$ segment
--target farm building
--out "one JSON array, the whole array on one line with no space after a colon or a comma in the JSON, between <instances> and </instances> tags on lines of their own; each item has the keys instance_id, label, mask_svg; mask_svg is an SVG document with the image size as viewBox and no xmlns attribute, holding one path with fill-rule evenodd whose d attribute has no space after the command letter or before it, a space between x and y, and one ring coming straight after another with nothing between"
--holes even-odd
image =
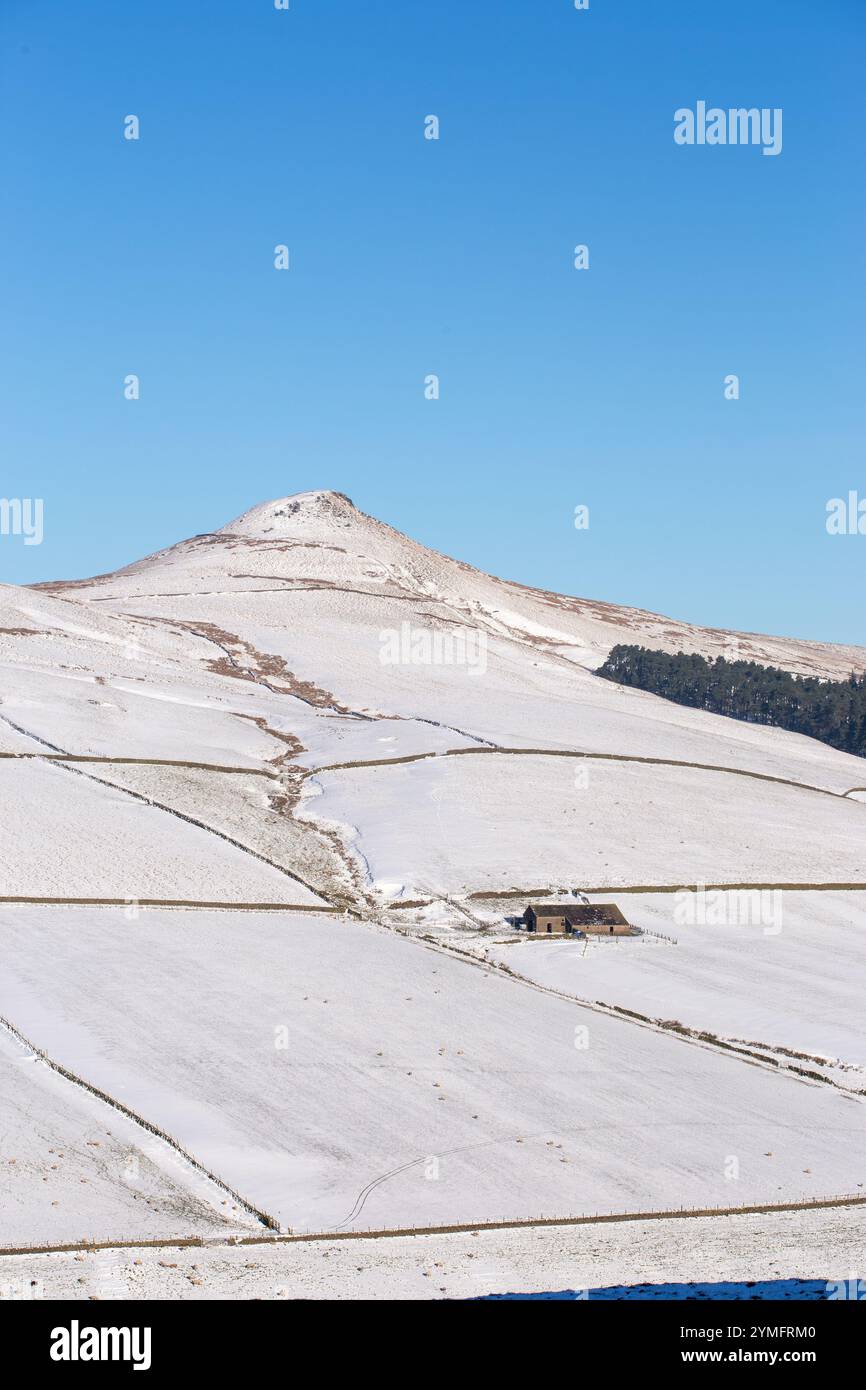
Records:
<instances>
[{"instance_id":1,"label":"farm building","mask_svg":"<svg viewBox=\"0 0 866 1390\"><path fill-rule=\"evenodd\" d=\"M637 929L630 925L617 906L612 903L585 905L559 904L553 903L527 907L523 916L523 920L529 932L552 935L637 935Z\"/></svg>"}]
</instances>

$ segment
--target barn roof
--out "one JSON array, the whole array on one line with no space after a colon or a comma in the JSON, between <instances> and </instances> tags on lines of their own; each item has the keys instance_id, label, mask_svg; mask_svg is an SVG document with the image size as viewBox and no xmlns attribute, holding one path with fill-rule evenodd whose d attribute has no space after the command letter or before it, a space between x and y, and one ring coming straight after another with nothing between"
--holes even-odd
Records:
<instances>
[{"instance_id":1,"label":"barn roof","mask_svg":"<svg viewBox=\"0 0 866 1390\"><path fill-rule=\"evenodd\" d=\"M577 926L588 925L627 925L627 920L615 903L607 903L584 905L553 903L531 905L531 910L538 916L546 916L563 917L571 925Z\"/></svg>"}]
</instances>

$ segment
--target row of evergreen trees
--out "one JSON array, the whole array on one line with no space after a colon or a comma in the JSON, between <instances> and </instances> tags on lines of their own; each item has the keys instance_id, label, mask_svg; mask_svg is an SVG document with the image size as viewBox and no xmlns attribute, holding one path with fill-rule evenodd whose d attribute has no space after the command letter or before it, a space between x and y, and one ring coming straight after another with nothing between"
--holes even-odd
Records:
<instances>
[{"instance_id":1,"label":"row of evergreen trees","mask_svg":"<svg viewBox=\"0 0 866 1390\"><path fill-rule=\"evenodd\" d=\"M729 661L722 657L710 661L699 655L682 653L672 654L635 645L616 645L597 672L599 676L660 695L679 704L699 708L749 722L772 725L811 736L850 753L866 757L866 676L851 675L847 680L833 681L795 675L782 669L742 660Z\"/></svg>"}]
</instances>

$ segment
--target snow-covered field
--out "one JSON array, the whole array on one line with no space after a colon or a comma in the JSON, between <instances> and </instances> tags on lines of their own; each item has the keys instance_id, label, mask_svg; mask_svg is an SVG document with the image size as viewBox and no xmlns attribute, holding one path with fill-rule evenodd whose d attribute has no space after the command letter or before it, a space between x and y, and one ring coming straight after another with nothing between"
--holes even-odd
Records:
<instances>
[{"instance_id":1,"label":"snow-covered field","mask_svg":"<svg viewBox=\"0 0 866 1390\"><path fill-rule=\"evenodd\" d=\"M207 1236L225 1235L229 1230L257 1225L223 1190L199 1174L166 1145L83 1089L54 1072L0 1027L0 1098L3 1193L3 1245L47 1244L116 1238L121 1231L130 1239L164 1239L182 1232Z\"/></svg>"},{"instance_id":2,"label":"snow-covered field","mask_svg":"<svg viewBox=\"0 0 866 1390\"><path fill-rule=\"evenodd\" d=\"M32 1279L45 1299L129 1298L212 1299L335 1299L388 1300L463 1299L498 1294L570 1290L582 1294L614 1285L747 1283L755 1280L815 1282L829 1295L857 1297L866 1237L866 1208L844 1208L581 1226L491 1230L382 1239L325 1240L290 1244L118 1250L3 1258L0 1262L0 1296L29 1297ZM756 1291L742 1287L740 1297L751 1297Z\"/></svg>"},{"instance_id":3,"label":"snow-covered field","mask_svg":"<svg viewBox=\"0 0 866 1390\"><path fill-rule=\"evenodd\" d=\"M576 954L573 945L504 945L488 930L522 903L469 898L482 891L719 883L859 884L864 864L864 762L804 737L721 719L599 680L593 673L615 641L747 656L834 679L866 667L866 650L694 628L647 612L527 590L425 549L330 493L312 493L255 508L242 519L103 577L23 589L0 585L0 897L131 899L332 907L339 915L0 905L0 1012L41 1050L175 1137L200 1163L288 1226L319 1229L765 1200L857 1191L863 1176L862 1046L856 1012L864 978L862 893L787 894L781 933L741 935L673 925L671 897L628 895L626 909L639 924L679 936L678 947L650 949L647 940ZM110 1145L122 1126L117 1111L36 1062L5 1061L5 1095L16 1094L14 1123L0 1128L0 1182L17 1181L0 1241L142 1236L182 1215L188 1234L226 1216L188 1164L146 1167L144 1190L130 1194ZM823 1080L807 1081L718 1048L578 1004L592 999L719 1036L825 1059ZM630 1269L613 1255L593 1285L622 1283ZM43 1173L43 1139L68 1157ZM507 1288L539 1285L510 1265ZM10 1143L26 1158L28 1181L15 1175ZM599 755L588 759L516 753L519 749ZM124 1119L151 1159L148 1131ZM548 1287L574 1287L559 1264ZM508 978L499 961L544 986ZM84 1138L92 1114L100 1149Z\"/></svg>"},{"instance_id":4,"label":"snow-covered field","mask_svg":"<svg viewBox=\"0 0 866 1390\"><path fill-rule=\"evenodd\" d=\"M68 765L0 761L0 784L17 813L5 821L0 844L0 890L3 896L38 896L195 899L238 901L317 902L316 896L263 862L167 812L124 795L72 770Z\"/></svg>"},{"instance_id":5,"label":"snow-covered field","mask_svg":"<svg viewBox=\"0 0 866 1390\"><path fill-rule=\"evenodd\" d=\"M717 909L717 921L696 922L698 896L628 894L619 900L630 921L647 931L673 938L675 945L652 936L584 942L527 940L481 948L484 958L503 963L521 976L580 999L623 1006L659 1020L679 1022L692 1029L705 1029L723 1038L759 1045L807 1068L818 1065L840 1085L860 1091L866 1088L866 1036L863 1025L863 981L866 976L866 893L766 893L746 904L742 894L723 894L717 901L706 898L705 917ZM752 902L758 910L750 920Z\"/></svg>"},{"instance_id":6,"label":"snow-covered field","mask_svg":"<svg viewBox=\"0 0 866 1390\"><path fill-rule=\"evenodd\" d=\"M303 814L356 828L354 841L374 878L405 882L408 895L499 891L565 881L580 886L763 882L864 882L864 807L841 797L700 769L486 753L428 760L385 768L364 768L322 773L311 783Z\"/></svg>"},{"instance_id":7,"label":"snow-covered field","mask_svg":"<svg viewBox=\"0 0 866 1390\"><path fill-rule=\"evenodd\" d=\"M10 965L0 983L0 1009L36 1046L158 1124L248 1199L292 1229L361 1228L759 1200L849 1193L862 1177L866 1107L832 1089L772 1073L703 1047L587 1010L373 926L328 918L144 912L133 926L84 908L60 923L50 912L27 908L8 914L1 936ZM81 1001L96 997L98 1009L82 1009Z\"/></svg>"}]
</instances>

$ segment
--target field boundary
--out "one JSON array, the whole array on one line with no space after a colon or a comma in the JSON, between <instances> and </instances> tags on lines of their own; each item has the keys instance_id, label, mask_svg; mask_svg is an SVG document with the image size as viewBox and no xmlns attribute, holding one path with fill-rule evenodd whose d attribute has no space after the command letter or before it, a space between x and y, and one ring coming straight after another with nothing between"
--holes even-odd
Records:
<instances>
[{"instance_id":1,"label":"field boundary","mask_svg":"<svg viewBox=\"0 0 866 1390\"><path fill-rule=\"evenodd\" d=\"M323 765L302 771L304 778L335 771L402 765L433 759L463 756L492 756L496 755L563 758L676 767L733 775L816 793L843 800L850 796L850 791L862 790L855 787L843 793L788 778L741 768L682 760L639 755L529 747L461 747L452 749L403 755L398 757L369 760L357 760Z\"/></svg>"},{"instance_id":2,"label":"field boundary","mask_svg":"<svg viewBox=\"0 0 866 1390\"><path fill-rule=\"evenodd\" d=\"M505 1230L527 1230L641 1222L726 1217L847 1208L866 1205L866 1195L849 1195L831 1198L807 1198L781 1203L748 1203L732 1207L700 1207L526 1218L502 1219L464 1223L447 1223L412 1227L378 1228L336 1232L332 1230L268 1235L233 1235L226 1237L186 1236L132 1240L83 1241L49 1245L0 1246L0 1257L60 1253L77 1253L113 1249L229 1248L239 1247L404 1238Z\"/></svg>"},{"instance_id":3,"label":"field boundary","mask_svg":"<svg viewBox=\"0 0 866 1390\"><path fill-rule=\"evenodd\" d=\"M0 1015L0 1025L18 1042L52 1070L76 1086L88 1092L164 1142L199 1172L234 1199L243 1209L266 1226L276 1231L280 1229L279 1224L270 1214L256 1207L228 1184L207 1168L166 1131L145 1118L132 1108L64 1066L34 1044L9 1020Z\"/></svg>"},{"instance_id":4,"label":"field boundary","mask_svg":"<svg viewBox=\"0 0 866 1390\"><path fill-rule=\"evenodd\" d=\"M72 763L169 767L173 767L242 775L264 776L279 780L279 774L272 769L262 766L249 766L227 765L191 760L102 755L82 755L66 753L18 752L1 751L0 760L39 760Z\"/></svg>"},{"instance_id":5,"label":"field boundary","mask_svg":"<svg viewBox=\"0 0 866 1390\"><path fill-rule=\"evenodd\" d=\"M856 882L774 882L688 883L668 884L581 886L579 891L587 895L612 894L665 894L682 892L721 891L773 890L798 892L819 891L866 891L866 881ZM513 899L550 897L552 890L548 887L538 888L514 888L506 890L478 890L468 895L469 901L506 901Z\"/></svg>"},{"instance_id":6,"label":"field boundary","mask_svg":"<svg viewBox=\"0 0 866 1390\"><path fill-rule=\"evenodd\" d=\"M342 915L348 910L339 906L329 905L258 902L247 902L130 898L44 897L14 896L0 896L0 905L121 907L140 909L155 908L194 910L205 910L283 912Z\"/></svg>"}]
</instances>

